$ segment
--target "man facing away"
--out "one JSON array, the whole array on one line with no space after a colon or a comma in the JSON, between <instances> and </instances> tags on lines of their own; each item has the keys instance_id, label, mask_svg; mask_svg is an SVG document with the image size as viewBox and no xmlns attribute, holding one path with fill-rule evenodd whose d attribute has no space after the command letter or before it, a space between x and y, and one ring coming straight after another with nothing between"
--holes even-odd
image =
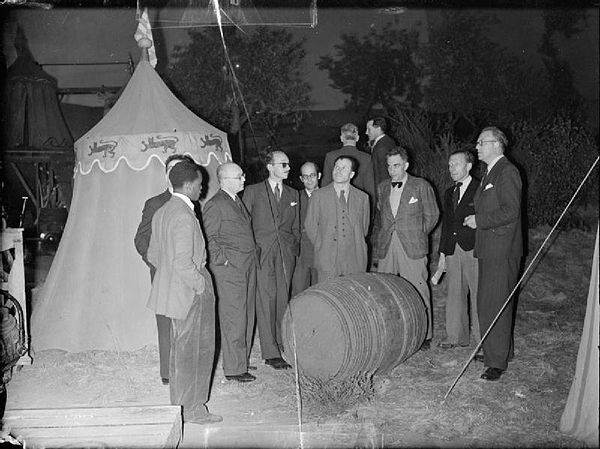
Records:
<instances>
[{"instance_id":1,"label":"man facing away","mask_svg":"<svg viewBox=\"0 0 600 449\"><path fill-rule=\"evenodd\" d=\"M138 253L141 255L143 260L150 269L151 283L154 277L156 269L149 262L147 258L147 253L152 231L152 219L156 211L161 207L171 198L172 190L168 177L170 169L177 163L185 160L191 163L194 163L193 159L187 155L175 154L168 157L165 162L165 166L168 188L163 192L147 200L144 205L141 219L134 240L134 244ZM160 376L163 384L168 386L169 378L170 336L170 319L157 313L156 317L158 337Z\"/></svg>"},{"instance_id":2,"label":"man facing away","mask_svg":"<svg viewBox=\"0 0 600 449\"><path fill-rule=\"evenodd\" d=\"M220 187L219 191L203 206L203 221L208 243L209 267L214 276L217 296L224 372L227 380L241 382L249 382L257 379L248 372L255 316L256 267L258 259L257 250L249 214L241 200L237 195L244 187L245 176L241 168L236 163L224 163L217 168L217 176Z\"/></svg>"},{"instance_id":3,"label":"man facing away","mask_svg":"<svg viewBox=\"0 0 600 449\"><path fill-rule=\"evenodd\" d=\"M333 183L314 192L311 198L305 222L306 233L314 248L314 264L317 271L318 283L339 276L355 273L366 272L367 266L367 247L365 239L369 228L369 199L366 193L352 186L350 182L355 173L355 162L352 158L345 156L340 156L335 162L333 170Z\"/></svg>"},{"instance_id":4,"label":"man facing away","mask_svg":"<svg viewBox=\"0 0 600 449\"><path fill-rule=\"evenodd\" d=\"M356 173L351 182L354 186L368 194L371 201L374 205L375 199L375 184L371 156L357 149L356 145L359 139L359 131L357 126L351 123L345 123L340 130L340 139L342 143L342 148L328 152L326 155L324 164L322 186L324 187L328 185L332 182L333 166L338 157L343 156L347 156L356 160L357 164Z\"/></svg>"},{"instance_id":5,"label":"man facing away","mask_svg":"<svg viewBox=\"0 0 600 449\"><path fill-rule=\"evenodd\" d=\"M400 275L411 283L421 295L427 310L428 324L426 339L422 347L423 351L429 349L433 333L431 298L428 283L427 261L429 234L434 228L440 215L433 189L426 180L407 174L409 164L407 151L401 147L395 147L387 153L387 167L390 178L381 182L378 187L377 217L375 223L374 263L378 262L378 272Z\"/></svg>"},{"instance_id":6,"label":"man facing away","mask_svg":"<svg viewBox=\"0 0 600 449\"><path fill-rule=\"evenodd\" d=\"M173 195L154 215L152 222L152 234L147 254L148 260L156 270L147 306L157 314L167 316L171 322L171 344L169 374L170 396L172 405L182 405L184 422L204 424L222 421L220 416L209 413L206 405L208 401L215 346L215 298L210 274L205 267L206 257L204 237L194 211L193 201L199 200L202 186L202 177L199 165L181 161L170 170L169 179L173 188Z\"/></svg>"},{"instance_id":7,"label":"man facing away","mask_svg":"<svg viewBox=\"0 0 600 449\"><path fill-rule=\"evenodd\" d=\"M487 165L486 173L475 194L474 200L475 214L465 217L464 224L476 230L475 248L474 253L478 261L479 277L477 305L482 338L517 283L520 262L523 254L521 220L522 181L518 170L504 155L508 140L502 131L495 127L488 127L483 129L478 138L476 148L479 159ZM514 300L512 298L483 343L483 359L486 369L480 378L490 381L498 380L507 368L508 362L513 357L513 316Z\"/></svg>"},{"instance_id":8,"label":"man facing away","mask_svg":"<svg viewBox=\"0 0 600 449\"><path fill-rule=\"evenodd\" d=\"M291 283L296 257L299 253L300 227L298 191L282 183L289 175L290 168L288 155L281 151L272 151L267 156L266 165L269 175L267 180L249 186L244 190L243 200L251 216L254 234L261 253L257 279L258 291L256 313L262 355L265 363L275 369L287 369L291 367L280 355L283 348L281 336L281 322L289 301Z\"/></svg>"},{"instance_id":9,"label":"man facing away","mask_svg":"<svg viewBox=\"0 0 600 449\"><path fill-rule=\"evenodd\" d=\"M319 188L319 182L321 175L315 162L305 162L300 169L301 174L300 177L304 187L299 193L300 220L301 228L300 253L297 259L294 273L292 281L292 296L294 296L317 282L317 274L314 265L314 249L305 231L304 225L310 199L314 191Z\"/></svg>"},{"instance_id":10,"label":"man facing away","mask_svg":"<svg viewBox=\"0 0 600 449\"><path fill-rule=\"evenodd\" d=\"M386 134L387 126L385 119L382 117L376 117L367 121L366 131L372 151L372 160L375 184L376 188L384 180L390 177L387 168L387 152L396 146L396 145L393 139Z\"/></svg>"},{"instance_id":11,"label":"man facing away","mask_svg":"<svg viewBox=\"0 0 600 449\"><path fill-rule=\"evenodd\" d=\"M470 172L473 168L474 156L469 150L458 150L449 156L449 173L455 184L446 190L444 197L444 213L442 219L442 229L439 249L440 255L438 265L438 272L447 271L446 323L446 339L439 344L442 349L449 349L459 346L469 346L470 342L469 328L477 345L480 339L479 321L477 311L478 264L473 252L475 241L475 230L463 224L465 217L474 213L474 196L479 184L479 180L471 177Z\"/></svg>"}]
</instances>

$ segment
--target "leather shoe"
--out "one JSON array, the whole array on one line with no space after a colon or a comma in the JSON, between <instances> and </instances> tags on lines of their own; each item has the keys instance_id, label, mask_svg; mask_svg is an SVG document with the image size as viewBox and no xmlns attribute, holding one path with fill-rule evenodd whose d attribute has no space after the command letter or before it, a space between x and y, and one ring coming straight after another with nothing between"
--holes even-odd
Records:
<instances>
[{"instance_id":1,"label":"leather shoe","mask_svg":"<svg viewBox=\"0 0 600 449\"><path fill-rule=\"evenodd\" d=\"M277 370L287 369L291 368L291 365L289 364L283 359L280 357L276 357L278 358L274 358L266 359L264 363L272 367Z\"/></svg>"},{"instance_id":2,"label":"leather shoe","mask_svg":"<svg viewBox=\"0 0 600 449\"><path fill-rule=\"evenodd\" d=\"M479 362L484 363L484 355L480 353L478 353L474 356L474 360Z\"/></svg>"},{"instance_id":3,"label":"leather shoe","mask_svg":"<svg viewBox=\"0 0 600 449\"><path fill-rule=\"evenodd\" d=\"M420 350L425 351L427 351L431 349L431 339L426 339L423 343L421 347L420 346Z\"/></svg>"},{"instance_id":4,"label":"leather shoe","mask_svg":"<svg viewBox=\"0 0 600 449\"><path fill-rule=\"evenodd\" d=\"M169 385L169 379L167 378L161 378L161 381L163 385Z\"/></svg>"},{"instance_id":5,"label":"leather shoe","mask_svg":"<svg viewBox=\"0 0 600 449\"><path fill-rule=\"evenodd\" d=\"M453 343L446 341L442 341L438 346L443 349L452 349L458 347L467 347L469 346L468 342L467 344L461 344Z\"/></svg>"},{"instance_id":6,"label":"leather shoe","mask_svg":"<svg viewBox=\"0 0 600 449\"><path fill-rule=\"evenodd\" d=\"M249 370L257 370L257 366L253 365L248 365L247 368Z\"/></svg>"},{"instance_id":7,"label":"leather shoe","mask_svg":"<svg viewBox=\"0 0 600 449\"><path fill-rule=\"evenodd\" d=\"M210 413L199 415L192 415L188 417L184 416L184 423L191 423L203 425L217 423L223 421L222 416Z\"/></svg>"},{"instance_id":8,"label":"leather shoe","mask_svg":"<svg viewBox=\"0 0 600 449\"><path fill-rule=\"evenodd\" d=\"M250 382L256 380L256 377L246 372L242 374L238 375L226 375L225 378L229 381L235 381L243 383L248 382Z\"/></svg>"},{"instance_id":9,"label":"leather shoe","mask_svg":"<svg viewBox=\"0 0 600 449\"><path fill-rule=\"evenodd\" d=\"M505 371L497 368L490 367L486 369L486 371L481 375L481 379L482 379L490 381L494 381L498 380L501 376L503 373Z\"/></svg>"}]
</instances>

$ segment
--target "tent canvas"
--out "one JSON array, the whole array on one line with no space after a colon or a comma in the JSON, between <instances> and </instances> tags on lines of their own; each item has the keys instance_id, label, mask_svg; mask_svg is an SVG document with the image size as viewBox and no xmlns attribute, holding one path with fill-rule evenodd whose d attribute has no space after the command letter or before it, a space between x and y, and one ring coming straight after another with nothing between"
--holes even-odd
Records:
<instances>
[{"instance_id":1,"label":"tent canvas","mask_svg":"<svg viewBox=\"0 0 600 449\"><path fill-rule=\"evenodd\" d=\"M560 430L564 433L568 434L579 440L584 441L589 447L598 447L599 443L599 369L599 298L599 234L597 230L586 312L581 340L577 359L575 375L571 387L567 402L560 423Z\"/></svg>"},{"instance_id":2,"label":"tent canvas","mask_svg":"<svg viewBox=\"0 0 600 449\"><path fill-rule=\"evenodd\" d=\"M173 95L148 62L143 58L117 103L99 123L75 143L76 159L73 200L63 236L45 283L34 301L31 322L32 345L35 350L60 349L74 352L89 350L135 350L147 345L157 345L155 317L146 306L150 285L149 270L135 250L133 241L145 200L166 189L165 160L171 154L188 154L208 172L208 199L217 189L216 166L232 159L226 134L193 114Z\"/></svg>"}]
</instances>

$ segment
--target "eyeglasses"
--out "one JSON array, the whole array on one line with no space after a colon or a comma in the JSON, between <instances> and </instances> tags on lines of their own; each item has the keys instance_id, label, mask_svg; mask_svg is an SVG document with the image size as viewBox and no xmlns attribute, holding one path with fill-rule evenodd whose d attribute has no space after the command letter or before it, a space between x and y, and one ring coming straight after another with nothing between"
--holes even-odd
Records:
<instances>
[{"instance_id":1,"label":"eyeglasses","mask_svg":"<svg viewBox=\"0 0 600 449\"><path fill-rule=\"evenodd\" d=\"M495 142L497 142L497 140L480 140L476 142L477 146L481 146L486 143Z\"/></svg>"},{"instance_id":2,"label":"eyeglasses","mask_svg":"<svg viewBox=\"0 0 600 449\"><path fill-rule=\"evenodd\" d=\"M230 177L223 177L220 179L235 179L240 180L245 179L246 176L245 173L243 173L238 176Z\"/></svg>"},{"instance_id":3,"label":"eyeglasses","mask_svg":"<svg viewBox=\"0 0 600 449\"><path fill-rule=\"evenodd\" d=\"M278 165L278 164L282 166L282 168L285 168L290 166L291 165L287 162L274 162L270 164L273 165Z\"/></svg>"},{"instance_id":4,"label":"eyeglasses","mask_svg":"<svg viewBox=\"0 0 600 449\"><path fill-rule=\"evenodd\" d=\"M305 180L314 179L318 177L317 173L311 173L307 175L300 175L301 179Z\"/></svg>"}]
</instances>

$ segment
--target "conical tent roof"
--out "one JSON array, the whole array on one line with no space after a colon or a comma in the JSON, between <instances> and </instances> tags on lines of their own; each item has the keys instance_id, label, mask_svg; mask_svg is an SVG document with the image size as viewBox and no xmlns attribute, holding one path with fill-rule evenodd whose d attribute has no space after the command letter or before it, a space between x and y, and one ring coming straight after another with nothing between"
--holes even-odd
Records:
<instances>
[{"instance_id":1,"label":"conical tent roof","mask_svg":"<svg viewBox=\"0 0 600 449\"><path fill-rule=\"evenodd\" d=\"M156 345L156 327L154 315L146 306L150 285L149 270L135 250L133 241L145 200L167 189L163 162L173 153L188 154L206 169L208 177L208 198L217 190L216 167L231 159L226 134L193 114L174 96L146 60L142 60L117 103L99 123L75 143L77 161L74 180L74 192L69 215L61 241L46 281L32 312L31 330L33 349L62 349L70 351L80 351L92 349L135 350L147 345Z\"/></svg>"}]
</instances>

